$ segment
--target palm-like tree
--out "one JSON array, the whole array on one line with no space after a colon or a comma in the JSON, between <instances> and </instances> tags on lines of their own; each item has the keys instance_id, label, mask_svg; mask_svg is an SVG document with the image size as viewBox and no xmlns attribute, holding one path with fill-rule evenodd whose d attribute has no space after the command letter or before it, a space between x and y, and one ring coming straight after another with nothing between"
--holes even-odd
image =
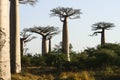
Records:
<instances>
[{"instance_id":1,"label":"palm-like tree","mask_svg":"<svg viewBox=\"0 0 120 80\"><path fill-rule=\"evenodd\" d=\"M93 36L94 35L101 34L101 45L104 45L105 43L105 30L109 30L113 27L115 27L113 23L105 22L99 22L92 25L92 30L95 31L92 35Z\"/></svg>"},{"instance_id":2,"label":"palm-like tree","mask_svg":"<svg viewBox=\"0 0 120 80\"><path fill-rule=\"evenodd\" d=\"M47 53L47 40L48 36L51 36L59 33L59 32L58 28L56 28L52 26L40 27L42 26L35 26L35 27L27 29L26 30L30 32L36 33L42 36L42 55L48 54Z\"/></svg>"},{"instance_id":3,"label":"palm-like tree","mask_svg":"<svg viewBox=\"0 0 120 80\"><path fill-rule=\"evenodd\" d=\"M69 47L68 34L68 29L67 22L68 18L71 19L76 19L80 17L79 15L81 14L80 9L66 8L62 7L58 7L51 10L51 16L55 16L59 17L61 22L63 22L63 27L62 40L63 45L62 46L62 52L66 54L67 54L68 61L70 61Z\"/></svg>"},{"instance_id":4,"label":"palm-like tree","mask_svg":"<svg viewBox=\"0 0 120 80\"><path fill-rule=\"evenodd\" d=\"M24 28L23 30L20 34L21 38L20 39L21 53L21 55L22 57L25 52L24 49L25 43L29 42L37 37L33 36L31 35L33 34L28 34L26 30Z\"/></svg>"}]
</instances>

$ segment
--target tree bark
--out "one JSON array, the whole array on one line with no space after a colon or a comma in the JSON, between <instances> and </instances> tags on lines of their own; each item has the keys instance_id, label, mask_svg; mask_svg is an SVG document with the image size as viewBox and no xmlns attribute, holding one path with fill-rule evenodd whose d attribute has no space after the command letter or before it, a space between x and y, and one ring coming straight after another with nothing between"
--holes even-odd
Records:
<instances>
[{"instance_id":1,"label":"tree bark","mask_svg":"<svg viewBox=\"0 0 120 80\"><path fill-rule=\"evenodd\" d=\"M47 53L47 43L46 36L42 36L42 55L48 54Z\"/></svg>"},{"instance_id":2,"label":"tree bark","mask_svg":"<svg viewBox=\"0 0 120 80\"><path fill-rule=\"evenodd\" d=\"M101 45L105 45L105 29L102 29L101 38Z\"/></svg>"},{"instance_id":3,"label":"tree bark","mask_svg":"<svg viewBox=\"0 0 120 80\"><path fill-rule=\"evenodd\" d=\"M10 38L9 31L9 0L0 0L0 80L11 80L10 65L10 47L9 44L10 46L9 41L9 36Z\"/></svg>"},{"instance_id":4,"label":"tree bark","mask_svg":"<svg viewBox=\"0 0 120 80\"><path fill-rule=\"evenodd\" d=\"M69 46L68 33L67 18L66 16L63 22L63 27L62 40L62 52L66 54L67 56L68 61L70 61Z\"/></svg>"},{"instance_id":5,"label":"tree bark","mask_svg":"<svg viewBox=\"0 0 120 80\"><path fill-rule=\"evenodd\" d=\"M19 24L19 4L18 0L10 0L10 49L11 63L11 72L14 73L20 73L21 71L21 61L20 46L20 33L19 29L20 31L19 27L20 29Z\"/></svg>"},{"instance_id":6,"label":"tree bark","mask_svg":"<svg viewBox=\"0 0 120 80\"><path fill-rule=\"evenodd\" d=\"M49 40L49 53L51 53L51 37Z\"/></svg>"}]
</instances>

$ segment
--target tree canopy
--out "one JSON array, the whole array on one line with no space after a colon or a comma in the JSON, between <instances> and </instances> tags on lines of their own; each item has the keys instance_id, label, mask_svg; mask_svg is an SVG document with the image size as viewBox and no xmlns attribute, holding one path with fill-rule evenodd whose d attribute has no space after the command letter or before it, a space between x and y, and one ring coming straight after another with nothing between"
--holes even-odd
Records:
<instances>
[{"instance_id":1,"label":"tree canopy","mask_svg":"<svg viewBox=\"0 0 120 80\"><path fill-rule=\"evenodd\" d=\"M75 19L80 17L79 14L81 14L80 9L75 9L67 7L66 8L62 7L59 7L55 8L51 10L50 9L51 13L50 15L52 16L56 16L60 17L60 19L62 22L65 17L69 17L71 19Z\"/></svg>"},{"instance_id":2,"label":"tree canopy","mask_svg":"<svg viewBox=\"0 0 120 80\"><path fill-rule=\"evenodd\" d=\"M60 28L56 27L56 28L53 26L49 26L49 25L45 27L39 26L35 26L32 28L26 29L26 31L27 31L39 34L43 36L48 36L49 34L49 36L52 35L58 34L60 31L58 29Z\"/></svg>"}]
</instances>

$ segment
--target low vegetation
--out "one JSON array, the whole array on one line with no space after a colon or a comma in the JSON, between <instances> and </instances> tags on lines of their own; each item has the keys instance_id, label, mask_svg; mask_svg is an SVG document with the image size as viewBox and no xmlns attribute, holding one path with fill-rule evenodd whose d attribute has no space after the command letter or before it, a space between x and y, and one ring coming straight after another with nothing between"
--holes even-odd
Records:
<instances>
[{"instance_id":1,"label":"low vegetation","mask_svg":"<svg viewBox=\"0 0 120 80\"><path fill-rule=\"evenodd\" d=\"M109 43L104 45L99 45L95 48L88 48L84 50L84 51L80 53L75 53L77 52L72 51L70 55L71 55L71 62L67 61L66 57L65 57L66 55L59 53L53 53L43 56L39 55L41 54L36 54L32 56L33 55L28 54L22 57L22 73L20 74L13 74L12 76L12 80L120 80L120 45L118 44L113 44Z\"/></svg>"}]
</instances>

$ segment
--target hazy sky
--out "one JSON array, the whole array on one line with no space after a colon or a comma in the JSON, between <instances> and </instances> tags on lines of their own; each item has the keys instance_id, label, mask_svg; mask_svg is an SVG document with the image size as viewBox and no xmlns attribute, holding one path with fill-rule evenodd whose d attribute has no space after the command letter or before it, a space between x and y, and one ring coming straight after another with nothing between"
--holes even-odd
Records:
<instances>
[{"instance_id":1,"label":"hazy sky","mask_svg":"<svg viewBox=\"0 0 120 80\"><path fill-rule=\"evenodd\" d=\"M39 0L39 1L34 7L29 5L20 5L20 23L21 31L23 28L27 28L32 27L35 25L40 26L44 26L51 25L55 27L60 27L61 31L62 29L62 23L58 17L50 17L50 10L57 7L71 7L77 9L81 9L81 12L84 13L79 16L82 17L78 19L68 20L69 34L69 39L73 46L73 50L78 51L76 52L83 50L88 47L94 47L99 44L100 44L100 35L96 36L93 37L89 36L94 31L91 31L91 25L97 22L99 22L101 21L114 23L116 27L115 27L111 30L106 31L106 42L116 43L120 43L120 36L119 38L120 30L120 0ZM28 49L29 47L29 52L34 53L41 53L41 36L36 34L37 38L27 44ZM53 37L52 42L52 47L54 47L54 44L58 44L62 39L62 35L60 34Z\"/></svg>"}]
</instances>

